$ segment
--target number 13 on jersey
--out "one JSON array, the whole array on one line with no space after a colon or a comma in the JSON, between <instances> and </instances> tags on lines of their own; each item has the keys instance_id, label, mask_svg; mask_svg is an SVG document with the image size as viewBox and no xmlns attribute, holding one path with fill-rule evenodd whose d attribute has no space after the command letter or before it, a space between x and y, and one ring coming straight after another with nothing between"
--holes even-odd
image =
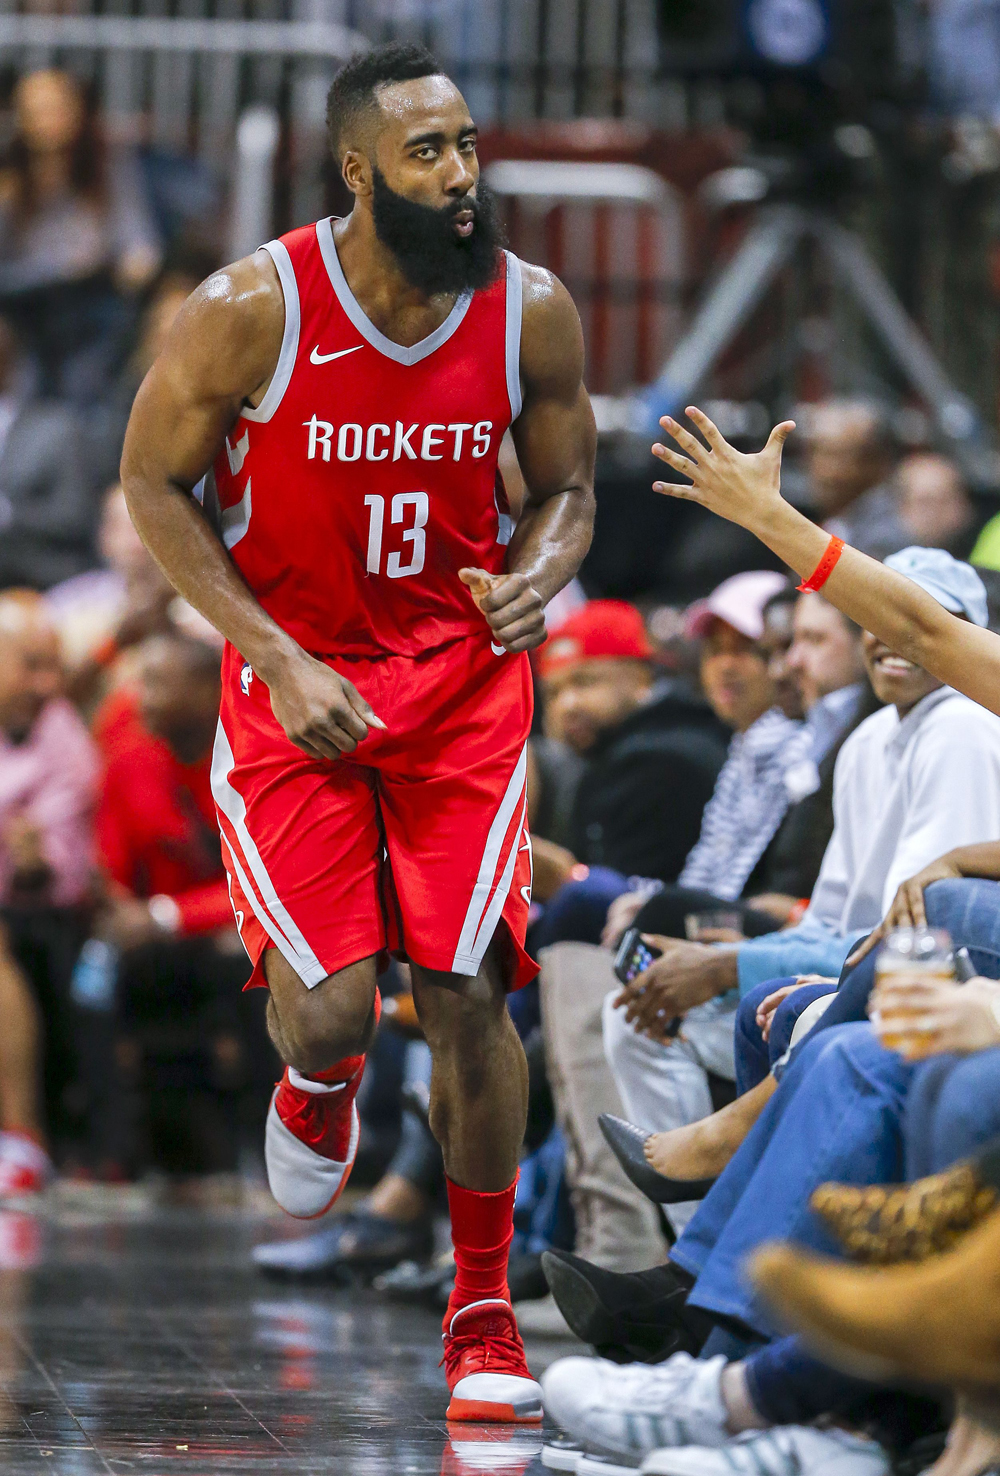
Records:
<instances>
[{"instance_id":1,"label":"number 13 on jersey","mask_svg":"<svg viewBox=\"0 0 1000 1476\"><path fill-rule=\"evenodd\" d=\"M411 545L409 563L402 564L402 551L389 552L386 560L385 573L391 580L418 574L424 569L426 545L425 530L429 514L428 494L422 490L396 494L391 501L390 519L393 524L404 524L407 520L407 508L413 508L413 522L402 531L402 543ZM364 500L369 512L369 521L366 568L368 573L377 575L382 572L382 551L385 514L385 498L379 495L367 495Z\"/></svg>"}]
</instances>

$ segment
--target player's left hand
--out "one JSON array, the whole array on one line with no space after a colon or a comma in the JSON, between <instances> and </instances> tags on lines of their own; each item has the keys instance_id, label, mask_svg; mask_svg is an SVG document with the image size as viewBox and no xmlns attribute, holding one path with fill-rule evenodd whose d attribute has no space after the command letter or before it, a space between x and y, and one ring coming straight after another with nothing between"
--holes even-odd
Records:
<instances>
[{"instance_id":1,"label":"player's left hand","mask_svg":"<svg viewBox=\"0 0 1000 1476\"><path fill-rule=\"evenodd\" d=\"M495 575L478 568L464 568L459 571L459 578L469 589L476 604L489 624L497 642L511 653L523 652L541 645L547 636L542 599L525 574L517 573Z\"/></svg>"}]
</instances>

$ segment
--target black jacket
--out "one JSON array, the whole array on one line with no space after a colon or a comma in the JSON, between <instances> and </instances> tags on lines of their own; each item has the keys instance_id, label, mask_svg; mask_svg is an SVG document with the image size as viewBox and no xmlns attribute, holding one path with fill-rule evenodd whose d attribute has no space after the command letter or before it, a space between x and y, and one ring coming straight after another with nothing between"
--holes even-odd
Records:
<instances>
[{"instance_id":1,"label":"black jacket","mask_svg":"<svg viewBox=\"0 0 1000 1476\"><path fill-rule=\"evenodd\" d=\"M833 771L845 733L818 765L819 786L815 791L789 807L778 829L756 866L744 889L744 897L765 893L780 893L803 899L811 896L834 825L833 804Z\"/></svg>"},{"instance_id":2,"label":"black jacket","mask_svg":"<svg viewBox=\"0 0 1000 1476\"><path fill-rule=\"evenodd\" d=\"M703 700L680 682L665 682L654 687L651 699L620 725L602 735L590 753L576 794L567 842L576 857L587 864L608 866L624 873L675 881L700 833L703 812L725 759L731 735Z\"/></svg>"},{"instance_id":3,"label":"black jacket","mask_svg":"<svg viewBox=\"0 0 1000 1476\"><path fill-rule=\"evenodd\" d=\"M881 704L866 680L853 713L836 740L818 765L819 786L815 791L789 807L778 829L747 882L743 896L774 892L805 899L811 895L834 827L833 788L835 765L843 744L859 725L880 708Z\"/></svg>"}]
</instances>

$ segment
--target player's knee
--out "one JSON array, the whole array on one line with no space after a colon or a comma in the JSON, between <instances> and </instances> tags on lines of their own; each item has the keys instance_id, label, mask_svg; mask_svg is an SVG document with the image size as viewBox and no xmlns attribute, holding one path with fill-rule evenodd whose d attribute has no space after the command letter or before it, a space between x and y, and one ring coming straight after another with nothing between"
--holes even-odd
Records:
<instances>
[{"instance_id":1,"label":"player's knee","mask_svg":"<svg viewBox=\"0 0 1000 1476\"><path fill-rule=\"evenodd\" d=\"M298 995L291 1004L283 1000L280 1016L283 1051L288 1063L306 1075L325 1070L346 1057L363 1054L368 1050L376 1028L374 980L343 981L332 975L312 990Z\"/></svg>"},{"instance_id":2,"label":"player's knee","mask_svg":"<svg viewBox=\"0 0 1000 1476\"><path fill-rule=\"evenodd\" d=\"M456 1086L463 1099L472 1100L480 1095L490 1074L485 1069L502 1047L504 1034L514 1029L506 1008L505 996L482 987L482 981L469 980L469 987L459 991L437 988L425 990L420 1002L420 1018L436 1064Z\"/></svg>"},{"instance_id":3,"label":"player's knee","mask_svg":"<svg viewBox=\"0 0 1000 1476\"><path fill-rule=\"evenodd\" d=\"M504 991L482 976L457 980L455 976L442 976L442 983L432 982L429 977L414 982L414 997L421 1024L431 1050L451 1054L461 1066L475 1062L489 1049L493 1033L504 1024L507 1015Z\"/></svg>"}]
</instances>

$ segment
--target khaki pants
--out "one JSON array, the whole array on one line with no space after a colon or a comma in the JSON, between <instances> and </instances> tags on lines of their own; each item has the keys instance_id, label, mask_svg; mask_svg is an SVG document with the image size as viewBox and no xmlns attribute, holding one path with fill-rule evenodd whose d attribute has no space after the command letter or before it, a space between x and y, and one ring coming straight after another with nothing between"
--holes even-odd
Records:
<instances>
[{"instance_id":1,"label":"khaki pants","mask_svg":"<svg viewBox=\"0 0 1000 1476\"><path fill-rule=\"evenodd\" d=\"M596 1264L614 1270L641 1270L664 1261L667 1249L656 1208L629 1182L599 1130L597 1119L602 1111L624 1116L622 1103L605 1056L602 1031L602 1005L614 981L610 952L586 943L562 942L541 951L541 1006L549 1075L558 1121L567 1143L567 1178L577 1226L576 1253Z\"/></svg>"},{"instance_id":2,"label":"khaki pants","mask_svg":"<svg viewBox=\"0 0 1000 1476\"><path fill-rule=\"evenodd\" d=\"M612 1007L619 990L613 987L603 1005L603 1041L605 1054L629 1121L650 1132L664 1132L703 1119L713 1112L708 1072L733 1080L734 1074L734 1043L735 1007L727 1000L715 999L694 1008L685 1015L681 1036L666 1044L655 1042L625 1021L625 1011ZM664 1207L674 1231L679 1234L696 1212L699 1202L686 1202Z\"/></svg>"}]
</instances>

